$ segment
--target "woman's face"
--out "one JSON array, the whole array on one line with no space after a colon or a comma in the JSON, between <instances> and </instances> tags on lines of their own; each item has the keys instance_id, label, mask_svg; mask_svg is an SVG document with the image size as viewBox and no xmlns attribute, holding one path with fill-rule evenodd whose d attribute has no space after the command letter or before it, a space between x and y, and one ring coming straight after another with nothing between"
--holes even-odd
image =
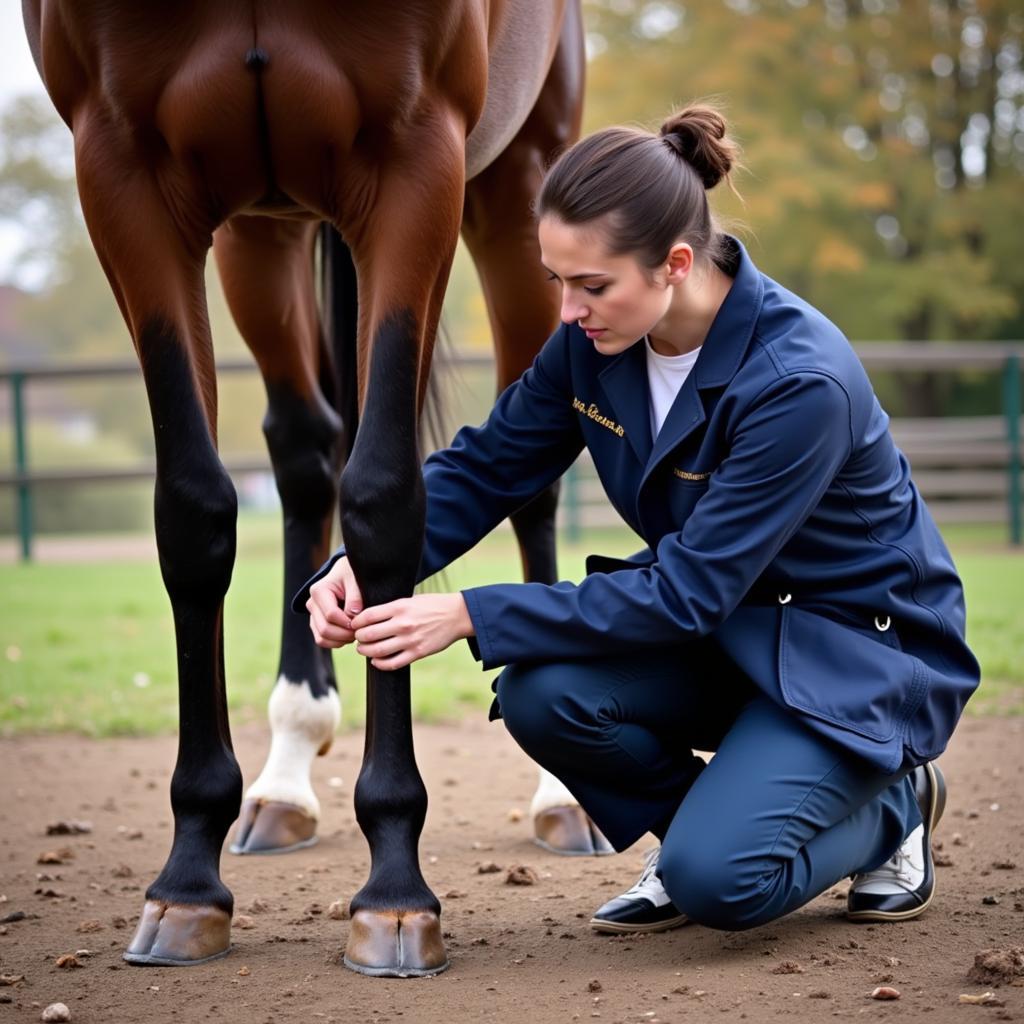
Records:
<instances>
[{"instance_id":1,"label":"woman's face","mask_svg":"<svg viewBox=\"0 0 1024 1024\"><path fill-rule=\"evenodd\" d=\"M551 214L540 219L538 234L543 265L561 286L561 320L567 323L578 322L601 354L614 355L624 351L650 331L667 313L673 293L667 268L650 270L642 266L632 254L614 255L608 251L601 228L597 224L570 225Z\"/></svg>"}]
</instances>

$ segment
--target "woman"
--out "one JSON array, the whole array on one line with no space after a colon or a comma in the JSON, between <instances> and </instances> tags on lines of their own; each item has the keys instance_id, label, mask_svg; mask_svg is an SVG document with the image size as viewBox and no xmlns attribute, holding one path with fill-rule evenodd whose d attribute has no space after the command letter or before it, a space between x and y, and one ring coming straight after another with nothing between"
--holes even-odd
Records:
<instances>
[{"instance_id":1,"label":"woman","mask_svg":"<svg viewBox=\"0 0 1024 1024\"><path fill-rule=\"evenodd\" d=\"M755 269L740 242L717 231L705 196L732 168L737 152L717 111L697 105L672 116L657 135L616 127L581 140L552 166L537 202L542 260L562 291L561 327L480 428L467 428L425 463L428 517L421 578L444 567L566 470L586 444L609 499L648 547L625 561L592 556L581 584L497 584L450 594L428 594L365 609L343 549L314 576L306 604L317 644L332 648L351 642L380 669L395 669L467 637L483 667L507 666L497 682L498 705L509 731L530 756L562 779L618 850L651 830L661 841L636 885L598 910L591 924L603 931L662 931L688 919L727 930L753 927L792 911L849 874L848 914L858 920L915 918L935 891L929 836L944 808L944 782L934 765L979 677L964 638L964 598L952 561L893 441L868 379L844 336L823 315ZM693 748L717 751L707 767Z\"/></svg>"}]
</instances>

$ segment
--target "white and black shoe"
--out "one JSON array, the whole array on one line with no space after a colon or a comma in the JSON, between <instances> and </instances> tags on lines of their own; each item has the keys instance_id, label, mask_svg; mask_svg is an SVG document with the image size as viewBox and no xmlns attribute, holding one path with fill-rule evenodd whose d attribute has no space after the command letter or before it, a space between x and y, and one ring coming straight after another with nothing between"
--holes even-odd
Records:
<instances>
[{"instance_id":1,"label":"white and black shoe","mask_svg":"<svg viewBox=\"0 0 1024 1024\"><path fill-rule=\"evenodd\" d=\"M660 846L646 853L644 867L639 879L630 889L604 904L595 914L590 923L595 931L613 934L657 932L668 930L686 923L687 919L673 904L656 874L659 860Z\"/></svg>"},{"instance_id":2,"label":"white and black shoe","mask_svg":"<svg viewBox=\"0 0 1024 1024\"><path fill-rule=\"evenodd\" d=\"M906 920L917 917L929 906L935 892L935 874L931 848L931 836L944 810L946 798L946 785L942 774L934 762L915 768L912 775L923 821L906 838L891 859L872 871L854 875L847 899L847 918L859 921L885 921Z\"/></svg>"}]
</instances>

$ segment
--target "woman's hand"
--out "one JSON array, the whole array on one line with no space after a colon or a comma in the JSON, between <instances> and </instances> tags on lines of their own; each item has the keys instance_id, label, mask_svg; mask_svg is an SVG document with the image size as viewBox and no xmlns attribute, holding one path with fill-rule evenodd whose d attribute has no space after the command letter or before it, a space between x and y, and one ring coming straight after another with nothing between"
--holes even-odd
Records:
<instances>
[{"instance_id":1,"label":"woman's hand","mask_svg":"<svg viewBox=\"0 0 1024 1024\"><path fill-rule=\"evenodd\" d=\"M317 645L326 648L338 648L354 641L355 637L351 618L362 611L363 606L361 594L348 558L343 555L322 579L312 585L306 607L310 614L310 627Z\"/></svg>"},{"instance_id":2,"label":"woman's hand","mask_svg":"<svg viewBox=\"0 0 1024 1024\"><path fill-rule=\"evenodd\" d=\"M358 653L370 658L372 666L384 670L395 670L446 648L457 640L474 634L474 629L462 593L448 594L422 594L366 609L352 619L351 628L355 633Z\"/></svg>"}]
</instances>

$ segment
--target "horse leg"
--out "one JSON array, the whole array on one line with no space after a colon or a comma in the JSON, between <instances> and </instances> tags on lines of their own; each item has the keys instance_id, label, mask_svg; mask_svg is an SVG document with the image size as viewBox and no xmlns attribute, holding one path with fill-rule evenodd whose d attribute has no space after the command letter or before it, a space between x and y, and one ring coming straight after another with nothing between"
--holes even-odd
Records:
<instances>
[{"instance_id":1,"label":"horse leg","mask_svg":"<svg viewBox=\"0 0 1024 1024\"><path fill-rule=\"evenodd\" d=\"M526 370L542 344L558 323L558 296L541 265L532 205L540 187L546 161L579 135L584 63L576 4L568 3L560 43L536 106L511 144L494 162L467 184L462 233L480 274L495 342L498 391L503 390ZM540 782L530 807L537 842L548 849L562 854L606 854L614 851L565 786L552 774L540 768ZM557 579L554 526L558 495L556 484L510 517L519 545L525 580L553 584Z\"/></svg>"},{"instance_id":2,"label":"horse leg","mask_svg":"<svg viewBox=\"0 0 1024 1024\"><path fill-rule=\"evenodd\" d=\"M320 806L309 779L313 758L328 751L341 713L330 652L315 646L305 619L290 612L290 597L327 557L340 468L341 421L321 387L322 380L331 392L329 359L322 338L313 277L313 249L318 223L236 215L214 233L214 251L229 307L239 329L257 361L266 387L268 407L263 426L282 506L284 529L284 592L280 660L276 684L268 701L272 741L264 769L246 792L231 852L239 854L280 853L314 844Z\"/></svg>"},{"instance_id":3,"label":"horse leg","mask_svg":"<svg viewBox=\"0 0 1024 1024\"><path fill-rule=\"evenodd\" d=\"M241 798L241 775L231 746L225 692L221 612L235 557L236 495L216 450L216 386L205 299L203 265L211 231L199 194L184 175L158 181L118 123L101 112L76 119L75 147L79 190L89 232L129 327L141 363L153 421L156 455L155 522L160 568L171 603L176 634L180 720L178 754L170 789L175 826L171 849L164 868L147 892L141 919L124 959L139 964L189 965L224 955L229 949L233 897L218 875L220 850Z\"/></svg>"},{"instance_id":4,"label":"horse leg","mask_svg":"<svg viewBox=\"0 0 1024 1024\"><path fill-rule=\"evenodd\" d=\"M350 242L359 280L361 411L355 443L341 480L342 531L366 607L411 595L421 554L425 519L425 494L417 449L417 422L444 290L456 244L463 196L464 138L457 118L436 111L423 113L420 129L410 130L381 175L375 207ZM351 927L344 963L360 973L389 976L421 976L437 973L449 966L440 930L440 904L423 879L418 863L417 844L426 813L427 795L415 763L411 720L409 668L382 672L367 662L367 723L363 765L355 789L355 813L371 849L370 879L351 901Z\"/></svg>"}]
</instances>

